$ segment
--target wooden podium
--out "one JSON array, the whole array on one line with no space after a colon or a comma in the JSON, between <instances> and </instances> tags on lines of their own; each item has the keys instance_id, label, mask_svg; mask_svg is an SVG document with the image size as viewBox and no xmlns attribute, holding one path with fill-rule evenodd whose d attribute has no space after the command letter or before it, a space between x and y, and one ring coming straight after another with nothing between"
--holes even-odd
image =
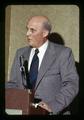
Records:
<instances>
[{"instance_id":1,"label":"wooden podium","mask_svg":"<svg viewBox=\"0 0 84 120\"><path fill-rule=\"evenodd\" d=\"M22 111L22 115L48 115L48 112L40 107L35 108L33 105L32 107L32 105L34 98L34 92L29 91L31 90L23 89L25 90L12 88L7 88L5 91L5 107L6 109L10 109L13 110L11 109L15 110L13 109L17 110L21 110Z\"/></svg>"}]
</instances>

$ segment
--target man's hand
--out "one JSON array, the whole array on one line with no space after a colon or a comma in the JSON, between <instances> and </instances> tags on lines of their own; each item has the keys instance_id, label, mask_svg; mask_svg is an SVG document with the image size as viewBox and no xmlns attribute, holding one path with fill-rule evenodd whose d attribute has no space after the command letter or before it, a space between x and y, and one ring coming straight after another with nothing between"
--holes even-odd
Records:
<instances>
[{"instance_id":1,"label":"man's hand","mask_svg":"<svg viewBox=\"0 0 84 120\"><path fill-rule=\"evenodd\" d=\"M52 112L51 111L50 107L44 102L42 101L38 103L38 107L39 106L44 109L48 111L48 112Z\"/></svg>"}]
</instances>

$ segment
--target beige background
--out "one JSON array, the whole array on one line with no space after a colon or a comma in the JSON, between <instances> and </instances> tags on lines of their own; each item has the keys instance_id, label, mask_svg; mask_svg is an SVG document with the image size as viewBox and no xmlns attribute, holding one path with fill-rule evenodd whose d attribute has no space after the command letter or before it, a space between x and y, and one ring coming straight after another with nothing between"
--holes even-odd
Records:
<instances>
[{"instance_id":1,"label":"beige background","mask_svg":"<svg viewBox=\"0 0 84 120\"><path fill-rule=\"evenodd\" d=\"M65 41L65 45L71 48L73 52L75 59L75 61L79 62L79 8L75 5L10 5L6 7L5 12L5 72L6 80L9 79L10 71L11 67L15 54L16 50L19 48L24 46L28 44L26 38L26 22L28 17L35 15L43 15L48 16L52 24L53 28L52 27L52 32L56 32L60 34L64 40Z\"/></svg>"}]
</instances>

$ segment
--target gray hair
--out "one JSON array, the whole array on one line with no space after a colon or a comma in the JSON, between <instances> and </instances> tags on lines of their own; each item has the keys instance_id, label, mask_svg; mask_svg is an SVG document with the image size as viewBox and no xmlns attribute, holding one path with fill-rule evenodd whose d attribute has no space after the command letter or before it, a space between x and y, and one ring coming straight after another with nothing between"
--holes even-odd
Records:
<instances>
[{"instance_id":1,"label":"gray hair","mask_svg":"<svg viewBox=\"0 0 84 120\"><path fill-rule=\"evenodd\" d=\"M52 27L52 26L50 22L51 21L44 21L43 24L45 29L49 31L50 34Z\"/></svg>"}]
</instances>

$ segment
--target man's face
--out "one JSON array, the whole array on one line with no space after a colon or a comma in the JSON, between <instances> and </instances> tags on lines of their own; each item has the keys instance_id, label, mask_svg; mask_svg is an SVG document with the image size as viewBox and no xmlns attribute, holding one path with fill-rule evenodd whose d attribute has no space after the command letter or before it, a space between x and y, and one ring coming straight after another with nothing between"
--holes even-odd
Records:
<instances>
[{"instance_id":1,"label":"man's face","mask_svg":"<svg viewBox=\"0 0 84 120\"><path fill-rule=\"evenodd\" d=\"M29 45L36 48L40 47L45 41L45 30L42 25L43 25L41 21L36 19L31 19L33 20L30 20L27 26L27 37Z\"/></svg>"}]
</instances>

